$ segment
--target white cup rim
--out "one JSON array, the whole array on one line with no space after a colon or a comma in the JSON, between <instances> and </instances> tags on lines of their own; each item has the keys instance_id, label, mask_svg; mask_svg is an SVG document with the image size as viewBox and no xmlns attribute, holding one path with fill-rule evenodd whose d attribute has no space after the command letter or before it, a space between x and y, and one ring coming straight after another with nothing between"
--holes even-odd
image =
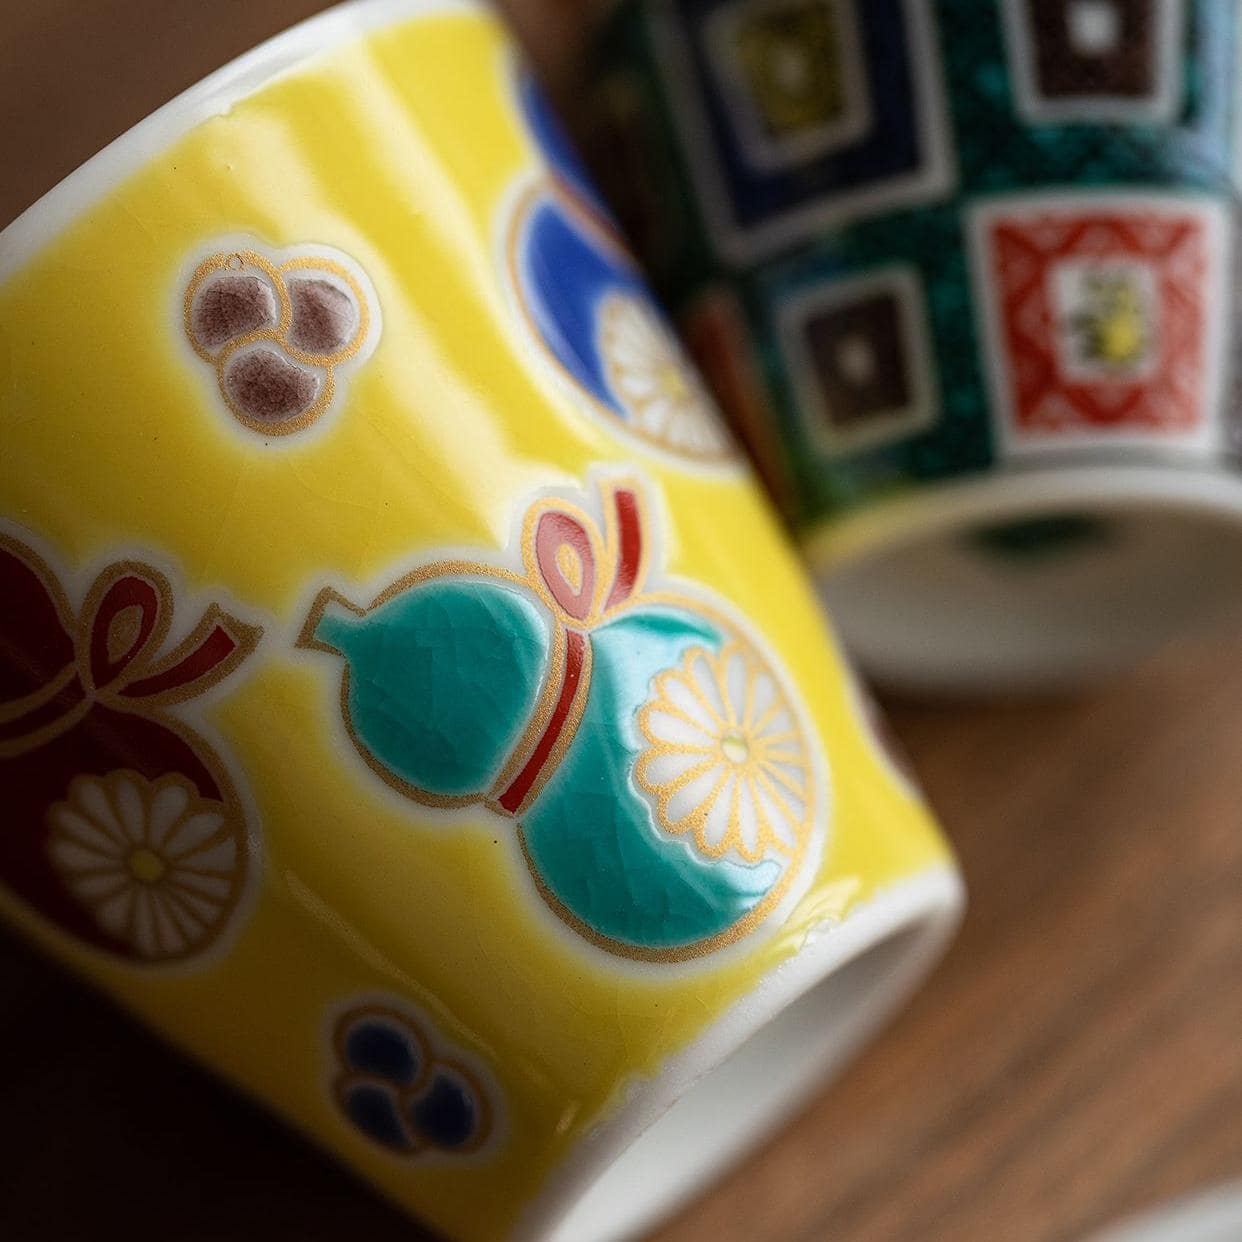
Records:
<instances>
[{"instance_id":1,"label":"white cup rim","mask_svg":"<svg viewBox=\"0 0 1242 1242\"><path fill-rule=\"evenodd\" d=\"M875 948L908 932L889 970L866 982L818 1063L804 1067L818 1079L837 1069L906 998L936 962L959 923L964 902L963 882L951 864L938 864L890 887L850 911L841 921L819 926L782 966L771 971L691 1044L669 1059L652 1079L629 1086L628 1095L593 1135L577 1144L528 1207L518 1233L525 1239L548 1239L592 1185L693 1086L803 997ZM201 123L225 114L236 104L322 53L371 31L424 15L491 12L483 0L348 0L279 33L211 73L120 135L53 187L0 232L0 285L8 280L103 197ZM736 1145L717 1163L662 1188L660 1200L637 1204L636 1228L661 1216L702 1188L728 1162L766 1135L806 1094L801 1092L741 1127Z\"/></svg>"},{"instance_id":2,"label":"white cup rim","mask_svg":"<svg viewBox=\"0 0 1242 1242\"><path fill-rule=\"evenodd\" d=\"M1242 1182L1230 1182L1180 1198L1140 1216L1133 1217L1092 1237L1091 1242L1230 1242L1242 1236Z\"/></svg>"},{"instance_id":3,"label":"white cup rim","mask_svg":"<svg viewBox=\"0 0 1242 1242\"><path fill-rule=\"evenodd\" d=\"M924 484L907 494L862 505L857 512L822 521L803 533L802 545L817 584L855 659L881 683L918 693L1061 690L1122 672L1160 648L1172 635L1213 628L1242 609L1242 580L1232 567L1242 558L1242 479L1219 464L1097 459L1085 464L1061 462L1004 468L973 478ZM1066 515L1098 518L1125 538L1091 553L1094 579L1087 582L1086 561L1054 557L1035 573L969 563L962 536L983 527Z\"/></svg>"},{"instance_id":4,"label":"white cup rim","mask_svg":"<svg viewBox=\"0 0 1242 1242\"><path fill-rule=\"evenodd\" d=\"M821 520L802 536L802 545L818 572L829 574L876 552L976 522L998 522L1045 515L1068 509L1097 513L1129 503L1230 518L1242 526L1242 480L1215 462L1187 464L1096 461L1090 464L1001 469L972 478L926 482L899 497L873 501L852 513Z\"/></svg>"},{"instance_id":5,"label":"white cup rim","mask_svg":"<svg viewBox=\"0 0 1242 1242\"><path fill-rule=\"evenodd\" d=\"M625 1102L559 1166L521 1218L512 1242L615 1242L639 1236L694 1197L745 1156L809 1100L812 1091L834 1077L892 1015L898 1011L939 960L960 923L965 904L964 884L954 866L940 863L883 890L838 921L819 926L789 960L768 974L690 1045L668 1060L653 1079L633 1084ZM772 1031L802 1002L823 1003L817 1020L829 1028L819 1046L799 1044L779 1067L790 1088L749 1111L735 1112L713 1138L718 1150L687 1170L682 1146L660 1130L692 1089L702 1086L753 1038ZM835 977L889 942L898 945L895 957L863 984L847 1015L835 1018L830 989ZM648 1149L642 1164L646 1176L637 1176L626 1160L642 1142ZM682 1161L661 1159L670 1148L682 1152Z\"/></svg>"},{"instance_id":6,"label":"white cup rim","mask_svg":"<svg viewBox=\"0 0 1242 1242\"><path fill-rule=\"evenodd\" d=\"M272 36L207 75L119 135L37 199L0 232L0 285L6 282L87 209L202 122L226 114L233 106L317 55L365 33L417 17L457 12L476 13L491 11L482 0L345 0Z\"/></svg>"}]
</instances>

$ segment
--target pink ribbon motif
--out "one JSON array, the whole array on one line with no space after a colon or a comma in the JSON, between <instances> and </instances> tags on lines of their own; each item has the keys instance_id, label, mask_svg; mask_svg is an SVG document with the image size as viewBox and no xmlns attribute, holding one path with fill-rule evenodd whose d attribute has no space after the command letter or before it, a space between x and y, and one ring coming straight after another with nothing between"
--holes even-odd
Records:
<instances>
[{"instance_id":1,"label":"pink ribbon motif","mask_svg":"<svg viewBox=\"0 0 1242 1242\"><path fill-rule=\"evenodd\" d=\"M592 538L583 521L568 512L550 509L539 515L533 537L537 570L552 597L568 618L586 624L591 619L599 574ZM519 814L539 777L549 763L565 729L580 688L587 656L587 638L580 629L567 629L560 690L545 727L523 767L496 800L509 814ZM612 566L612 579L602 608L603 615L628 600L637 587L642 557L641 513L636 492L621 487L612 494L616 524L616 547L605 549ZM566 578L557 556L567 546L575 555L582 570L577 587Z\"/></svg>"},{"instance_id":2,"label":"pink ribbon motif","mask_svg":"<svg viewBox=\"0 0 1242 1242\"><path fill-rule=\"evenodd\" d=\"M161 615L164 604L156 587L144 577L128 574L112 583L104 594L89 627L89 671L96 691L122 683L116 693L129 700L171 696L181 699L195 696L195 686L215 674L222 664L239 650L241 640L225 627L214 606L202 619L197 630L156 671L126 683L125 677L136 664L141 672L149 662L142 659L158 626L161 640L171 617ZM131 643L119 656L110 656L108 647L115 623L129 609L137 609L138 617Z\"/></svg>"},{"instance_id":3,"label":"pink ribbon motif","mask_svg":"<svg viewBox=\"0 0 1242 1242\"><path fill-rule=\"evenodd\" d=\"M547 510L538 519L534 540L536 560L541 577L555 601L570 618L584 622L591 613L599 570L590 534L581 519L565 511ZM641 518L637 496L633 490L622 488L612 493L617 533L617 548L607 550L613 554L613 580L603 606L604 613L627 600L636 588L642 553ZM564 546L570 548L581 566L581 579L576 589L567 579L556 556Z\"/></svg>"}]
</instances>

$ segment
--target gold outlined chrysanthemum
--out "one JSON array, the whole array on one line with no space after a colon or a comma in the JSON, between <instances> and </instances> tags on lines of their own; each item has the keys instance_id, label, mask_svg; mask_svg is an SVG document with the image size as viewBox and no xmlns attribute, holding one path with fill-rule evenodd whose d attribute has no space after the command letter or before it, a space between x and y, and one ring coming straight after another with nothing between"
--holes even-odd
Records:
<instances>
[{"instance_id":1,"label":"gold outlined chrysanthemum","mask_svg":"<svg viewBox=\"0 0 1242 1242\"><path fill-rule=\"evenodd\" d=\"M201 798L184 777L169 774L153 782L133 771L120 770L99 778L80 776L71 783L67 798L48 811L50 857L68 891L87 908L103 930L130 944L141 959L153 961L182 959L202 950L218 936L237 903L244 883L245 857L241 823L225 804Z\"/></svg>"},{"instance_id":2,"label":"gold outlined chrysanthemum","mask_svg":"<svg viewBox=\"0 0 1242 1242\"><path fill-rule=\"evenodd\" d=\"M599 312L598 344L605 364L608 385L629 416L637 433L668 448L703 457L727 455L730 444L712 400L672 333L655 312L639 298L613 292L603 299Z\"/></svg>"},{"instance_id":3,"label":"gold outlined chrysanthemum","mask_svg":"<svg viewBox=\"0 0 1242 1242\"><path fill-rule=\"evenodd\" d=\"M788 860L797 856L811 828L809 759L798 718L774 674L751 647L733 641L716 654L700 646L687 651L679 667L658 675L651 696L638 713L638 727L646 745L635 766L637 784L653 801L659 828L678 836L691 833L695 849L713 860L731 853L749 864L773 857Z\"/></svg>"}]
</instances>

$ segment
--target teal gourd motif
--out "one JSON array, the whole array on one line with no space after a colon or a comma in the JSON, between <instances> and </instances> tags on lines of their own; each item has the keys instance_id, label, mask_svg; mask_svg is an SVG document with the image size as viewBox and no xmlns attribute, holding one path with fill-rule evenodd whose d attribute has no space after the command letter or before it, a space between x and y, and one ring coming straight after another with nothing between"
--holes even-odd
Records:
<instances>
[{"instance_id":1,"label":"teal gourd motif","mask_svg":"<svg viewBox=\"0 0 1242 1242\"><path fill-rule=\"evenodd\" d=\"M353 744L375 774L419 804L441 808L479 803L517 822L519 843L542 897L565 922L598 946L626 956L673 961L708 953L756 927L792 889L823 826L823 775L783 679L722 609L688 595L643 589L652 552L642 496L632 483L603 485L604 528L582 508L554 497L537 500L525 513L519 540L524 574L467 560L436 562L394 583L365 609L328 587L319 594L299 643L344 659L341 706Z\"/></svg>"},{"instance_id":2,"label":"teal gourd motif","mask_svg":"<svg viewBox=\"0 0 1242 1242\"><path fill-rule=\"evenodd\" d=\"M534 602L506 588L478 582L441 581L432 588L401 593L361 617L345 607L325 611L315 634L348 660L350 675L346 698L349 718L360 723L370 755L399 781L450 797L472 795L487 783L518 740L522 724L534 708L548 664L551 625L540 617Z\"/></svg>"},{"instance_id":3,"label":"teal gourd motif","mask_svg":"<svg viewBox=\"0 0 1242 1242\"><path fill-rule=\"evenodd\" d=\"M624 942L664 948L719 934L746 916L780 880L781 868L771 861L748 866L701 858L677 840L650 831L651 811L645 799L636 795L629 774L645 744L634 723L654 674L677 663L695 643L718 649L723 637L707 624L694 625L675 613L654 610L618 619L593 633L593 692L575 741L542 797L523 820L526 847L540 877L559 899L600 934Z\"/></svg>"}]
</instances>

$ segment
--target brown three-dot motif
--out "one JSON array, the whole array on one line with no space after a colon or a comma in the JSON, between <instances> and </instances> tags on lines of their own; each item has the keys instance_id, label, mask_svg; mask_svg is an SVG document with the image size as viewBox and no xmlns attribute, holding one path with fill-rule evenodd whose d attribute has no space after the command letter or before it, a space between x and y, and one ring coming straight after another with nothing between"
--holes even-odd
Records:
<instances>
[{"instance_id":1,"label":"brown three-dot motif","mask_svg":"<svg viewBox=\"0 0 1242 1242\"><path fill-rule=\"evenodd\" d=\"M231 414L243 425L266 436L285 436L308 428L329 408L340 387L339 368L369 352L378 333L378 315L360 277L348 264L325 253L302 253L277 263L256 249L239 249L214 253L197 266L184 292L184 327L194 352L214 368L219 392Z\"/></svg>"}]
</instances>

